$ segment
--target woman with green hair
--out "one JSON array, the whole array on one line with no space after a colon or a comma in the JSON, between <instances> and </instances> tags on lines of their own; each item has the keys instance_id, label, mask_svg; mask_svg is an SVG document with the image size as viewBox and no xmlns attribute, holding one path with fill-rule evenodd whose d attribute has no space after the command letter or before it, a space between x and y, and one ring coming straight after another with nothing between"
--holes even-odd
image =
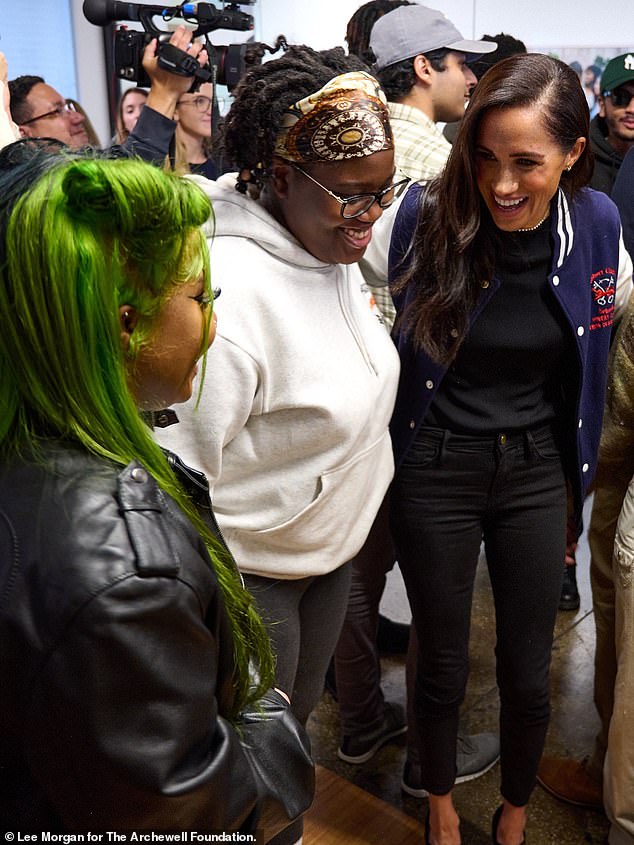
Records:
<instances>
[{"instance_id":1,"label":"woman with green hair","mask_svg":"<svg viewBox=\"0 0 634 845\"><path fill-rule=\"evenodd\" d=\"M6 830L254 830L270 823L271 835L305 810L312 797L313 773L305 735L287 709L287 697L273 688L273 660L265 631L215 523L204 478L158 447L145 420L152 411L190 398L197 365L215 336L207 245L199 227L210 217L210 202L193 183L140 162L55 155L31 142L9 146L0 156L0 529L0 652L3 669L0 765L0 821Z\"/></svg>"}]
</instances>

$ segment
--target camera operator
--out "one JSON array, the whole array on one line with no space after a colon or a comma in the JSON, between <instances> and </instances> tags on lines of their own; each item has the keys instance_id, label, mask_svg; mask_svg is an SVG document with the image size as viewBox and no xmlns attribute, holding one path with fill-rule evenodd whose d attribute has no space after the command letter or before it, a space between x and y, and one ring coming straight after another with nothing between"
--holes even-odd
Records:
<instances>
[{"instance_id":1,"label":"camera operator","mask_svg":"<svg viewBox=\"0 0 634 845\"><path fill-rule=\"evenodd\" d=\"M138 156L151 163L161 165L166 157L177 124L173 118L178 99L191 88L192 78L175 74L159 66L157 56L157 38L146 46L143 56L143 67L151 81L151 87L146 104L133 131L122 145L111 148L115 152L124 151ZM22 76L8 82L11 95L11 112L22 137L45 137L55 139L68 146L75 148L87 145L87 137L83 127L83 118L79 113L69 108L66 100L40 77ZM203 45L191 42L191 33L183 26L179 26L169 39L169 43L195 57L201 66L207 62L207 53Z\"/></svg>"}]
</instances>

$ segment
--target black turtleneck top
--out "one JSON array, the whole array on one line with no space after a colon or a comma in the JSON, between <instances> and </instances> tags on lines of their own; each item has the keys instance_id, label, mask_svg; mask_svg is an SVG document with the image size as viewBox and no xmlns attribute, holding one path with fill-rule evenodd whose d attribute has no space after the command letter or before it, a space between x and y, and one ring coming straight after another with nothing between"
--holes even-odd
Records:
<instances>
[{"instance_id":1,"label":"black turtleneck top","mask_svg":"<svg viewBox=\"0 0 634 845\"><path fill-rule=\"evenodd\" d=\"M574 350L566 341L565 323L548 280L552 264L552 248L548 220L532 231L506 233L499 230L499 257L495 273L501 285L474 323L439 387L424 424L445 428L459 433L486 434L531 428L556 419L563 411L562 385L565 381L564 371L571 367Z\"/></svg>"}]
</instances>

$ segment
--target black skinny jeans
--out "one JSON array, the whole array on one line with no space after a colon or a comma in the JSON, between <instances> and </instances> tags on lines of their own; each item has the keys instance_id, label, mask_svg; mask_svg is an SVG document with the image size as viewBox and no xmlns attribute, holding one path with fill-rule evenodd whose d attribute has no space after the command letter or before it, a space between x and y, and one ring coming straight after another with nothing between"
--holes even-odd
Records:
<instances>
[{"instance_id":1,"label":"black skinny jeans","mask_svg":"<svg viewBox=\"0 0 634 845\"><path fill-rule=\"evenodd\" d=\"M456 743L460 706L464 698L468 675L469 632L474 580L483 539L496 610L496 670L500 696L501 794L515 806L526 805L534 785L549 719L549 671L553 632L561 587L566 535L566 490L560 450L549 425L531 431L476 437L457 435L439 429L422 427L395 478L391 498L392 530L420 644L414 705L420 737L423 786L434 795L450 792L456 776Z\"/></svg>"}]
</instances>

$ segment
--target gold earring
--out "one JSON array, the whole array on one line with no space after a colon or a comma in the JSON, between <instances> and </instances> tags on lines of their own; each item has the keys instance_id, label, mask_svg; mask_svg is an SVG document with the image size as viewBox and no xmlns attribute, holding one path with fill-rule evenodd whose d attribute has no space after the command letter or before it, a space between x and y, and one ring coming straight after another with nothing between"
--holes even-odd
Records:
<instances>
[{"instance_id":1,"label":"gold earring","mask_svg":"<svg viewBox=\"0 0 634 845\"><path fill-rule=\"evenodd\" d=\"M571 168L572 168L572 164L570 164L566 167L566 171L569 172L570 172Z\"/></svg>"}]
</instances>

